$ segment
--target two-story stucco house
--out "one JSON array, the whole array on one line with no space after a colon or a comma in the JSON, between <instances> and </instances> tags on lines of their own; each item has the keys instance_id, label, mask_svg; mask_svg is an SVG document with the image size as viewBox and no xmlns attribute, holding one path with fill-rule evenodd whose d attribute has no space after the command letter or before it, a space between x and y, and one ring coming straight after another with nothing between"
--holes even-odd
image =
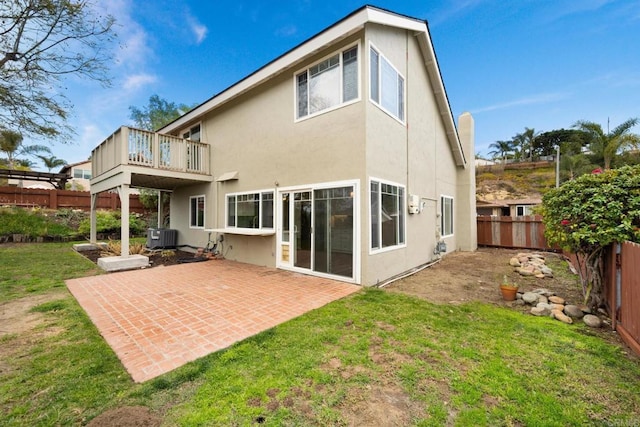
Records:
<instances>
[{"instance_id":1,"label":"two-story stucco house","mask_svg":"<svg viewBox=\"0 0 640 427\"><path fill-rule=\"evenodd\" d=\"M171 192L171 228L177 230L178 245L205 246L209 232L221 240L224 258L342 280L369 286L378 284L439 257L439 251L476 250L475 174L472 118L467 112L454 122L426 22L366 5L154 133L123 127L93 150L92 194L116 188L121 194L124 210L130 186L153 188ZM127 239L127 225L123 223L123 240Z\"/></svg>"}]
</instances>

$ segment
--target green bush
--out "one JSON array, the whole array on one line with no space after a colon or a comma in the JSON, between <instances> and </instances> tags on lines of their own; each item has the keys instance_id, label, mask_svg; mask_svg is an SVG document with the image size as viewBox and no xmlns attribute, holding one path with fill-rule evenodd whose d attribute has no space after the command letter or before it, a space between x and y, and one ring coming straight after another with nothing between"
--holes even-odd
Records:
<instances>
[{"instance_id":1,"label":"green bush","mask_svg":"<svg viewBox=\"0 0 640 427\"><path fill-rule=\"evenodd\" d=\"M115 234L120 233L121 225L121 211L97 211L96 226L96 233ZM147 225L141 217L132 213L129 217L130 234L137 235L143 234L147 230ZM90 233L90 218L86 218L79 223L78 232L85 235Z\"/></svg>"},{"instance_id":2,"label":"green bush","mask_svg":"<svg viewBox=\"0 0 640 427\"><path fill-rule=\"evenodd\" d=\"M31 237L64 236L69 236L73 234L73 229L63 224L57 223L54 217L39 209L5 208L0 208L0 235L20 234Z\"/></svg>"}]
</instances>

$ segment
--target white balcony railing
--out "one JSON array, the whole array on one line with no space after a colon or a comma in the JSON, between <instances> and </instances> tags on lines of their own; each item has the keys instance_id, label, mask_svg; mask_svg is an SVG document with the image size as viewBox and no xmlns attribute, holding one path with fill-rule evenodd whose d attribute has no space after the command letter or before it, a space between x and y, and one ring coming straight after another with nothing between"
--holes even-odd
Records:
<instances>
[{"instance_id":1,"label":"white balcony railing","mask_svg":"<svg viewBox=\"0 0 640 427\"><path fill-rule=\"evenodd\" d=\"M187 140L178 137L122 126L92 151L92 176L96 177L120 165L133 165L173 171L200 174L209 174L209 144Z\"/></svg>"}]
</instances>

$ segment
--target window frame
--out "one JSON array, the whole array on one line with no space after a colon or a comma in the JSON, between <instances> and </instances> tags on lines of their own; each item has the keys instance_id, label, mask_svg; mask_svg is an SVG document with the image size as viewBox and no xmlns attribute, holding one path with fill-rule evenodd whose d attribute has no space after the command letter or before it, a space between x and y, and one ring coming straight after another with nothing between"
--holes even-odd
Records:
<instances>
[{"instance_id":1,"label":"window frame","mask_svg":"<svg viewBox=\"0 0 640 427\"><path fill-rule=\"evenodd\" d=\"M296 70L293 74L293 105L294 123L312 118L344 107L360 101L362 96L361 75L362 51L360 41L356 41L341 48L333 51L329 54L303 68ZM339 96L340 100L337 104L309 114L309 75L310 69L327 60L336 55L339 57L339 65L340 90ZM344 89L344 54L354 48L356 48L357 55L356 64L357 75L356 77L357 93L356 97L348 101L344 101L345 90ZM307 73L307 114L303 116L299 116L298 86L298 77L304 73Z\"/></svg>"},{"instance_id":2,"label":"window frame","mask_svg":"<svg viewBox=\"0 0 640 427\"><path fill-rule=\"evenodd\" d=\"M407 247L407 195L406 186L395 182L373 177L369 177L368 185L369 217L369 254L381 253ZM399 206L397 205L398 211L400 215L400 221L397 222L396 229L396 234L397 244L388 246L383 246L382 222L378 219L382 216L382 184L396 187L402 190L402 195L398 195ZM378 183L377 200L377 238L378 246L374 248L373 245L374 241L373 230L373 196L371 187L373 183Z\"/></svg>"},{"instance_id":3,"label":"window frame","mask_svg":"<svg viewBox=\"0 0 640 427\"><path fill-rule=\"evenodd\" d=\"M531 205L516 205L515 216L518 217L530 216L533 215L533 206ZM523 214L524 215L518 215L518 210L522 208ZM529 211L529 213L528 214L525 212Z\"/></svg>"},{"instance_id":4,"label":"window frame","mask_svg":"<svg viewBox=\"0 0 640 427\"><path fill-rule=\"evenodd\" d=\"M248 230L275 230L275 204L276 202L274 189L262 189L262 190L228 193L225 194L225 228L231 229ZM253 195L258 194L258 211L256 216L258 220L258 227L244 227L238 226L238 196ZM271 201L271 226L264 225L265 218L263 210L265 203L270 200L263 197L267 194L271 195L270 203ZM232 226L229 222L229 202L231 197L235 198L234 207L234 223Z\"/></svg>"},{"instance_id":5,"label":"window frame","mask_svg":"<svg viewBox=\"0 0 640 427\"><path fill-rule=\"evenodd\" d=\"M455 208L454 197L446 195L440 195L440 233L443 238L454 236L455 232ZM451 218L450 219L450 224L451 228L450 233L447 233L448 230L445 230L446 221L445 222L447 211L444 201L446 200L450 200L450 210L449 214Z\"/></svg>"},{"instance_id":6,"label":"window frame","mask_svg":"<svg viewBox=\"0 0 640 427\"><path fill-rule=\"evenodd\" d=\"M206 196L203 194L199 195L189 196L189 229L205 229L206 207ZM198 199L202 199L202 225L199 224L199 220L200 218L198 214L196 217L196 224L193 223L194 218L193 211L194 206L193 204L193 200L196 200L196 208L199 209L199 204Z\"/></svg>"},{"instance_id":7,"label":"window frame","mask_svg":"<svg viewBox=\"0 0 640 427\"><path fill-rule=\"evenodd\" d=\"M367 54L369 73L369 100L376 106L400 123L406 125L406 78L390 60L371 42L369 42L369 48ZM382 60L395 71L397 78L402 78L402 85L396 84L396 91L402 87L402 92L401 96L396 92L399 109L402 117L398 117L396 113L386 108L383 104L382 65ZM373 86L372 57L372 51L375 51L378 57L377 69L375 74L377 78L376 82L378 99L374 99L373 94L374 93Z\"/></svg>"},{"instance_id":8,"label":"window frame","mask_svg":"<svg viewBox=\"0 0 640 427\"><path fill-rule=\"evenodd\" d=\"M199 123L195 123L187 128L186 128L179 132L180 137L183 139L189 140L195 142L202 142L202 122L197 122ZM192 132L191 131L198 126L199 130L198 135L198 139L191 139Z\"/></svg>"}]
</instances>

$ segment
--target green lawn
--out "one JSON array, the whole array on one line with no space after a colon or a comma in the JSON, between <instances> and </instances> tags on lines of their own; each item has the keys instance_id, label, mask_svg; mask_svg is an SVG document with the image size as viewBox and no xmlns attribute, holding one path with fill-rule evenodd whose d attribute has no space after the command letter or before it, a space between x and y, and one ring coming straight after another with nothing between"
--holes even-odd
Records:
<instances>
[{"instance_id":1,"label":"green lawn","mask_svg":"<svg viewBox=\"0 0 640 427\"><path fill-rule=\"evenodd\" d=\"M92 264L71 251L68 244L0 246L0 301L6 303L26 295L53 293L52 301L42 303L33 310L44 315L44 321L32 331L5 335L0 340L0 420L2 425L81 425L109 408L127 405L144 405L164 417L166 425L351 425L365 425L384 421L401 425L536 425L640 425L640 362L579 324L568 326L553 320L524 315L511 309L486 305L438 306L417 299L377 290L366 290L291 321L141 385L134 384L78 304L68 293L61 293L64 278L96 273Z\"/></svg>"}]
</instances>

